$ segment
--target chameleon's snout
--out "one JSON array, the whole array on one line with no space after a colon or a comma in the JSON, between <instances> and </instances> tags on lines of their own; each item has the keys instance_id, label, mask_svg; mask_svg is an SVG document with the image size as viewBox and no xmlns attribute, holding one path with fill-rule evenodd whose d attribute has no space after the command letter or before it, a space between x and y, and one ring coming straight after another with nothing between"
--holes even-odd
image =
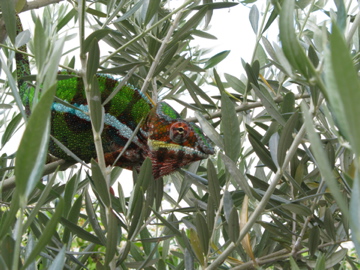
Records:
<instances>
[{"instance_id":1,"label":"chameleon's snout","mask_svg":"<svg viewBox=\"0 0 360 270\"><path fill-rule=\"evenodd\" d=\"M216 152L215 151L208 137L204 135L201 129L195 124L191 122L188 124L190 124L193 130L197 140L198 146L199 151L203 152L203 153L208 155L212 155Z\"/></svg>"}]
</instances>

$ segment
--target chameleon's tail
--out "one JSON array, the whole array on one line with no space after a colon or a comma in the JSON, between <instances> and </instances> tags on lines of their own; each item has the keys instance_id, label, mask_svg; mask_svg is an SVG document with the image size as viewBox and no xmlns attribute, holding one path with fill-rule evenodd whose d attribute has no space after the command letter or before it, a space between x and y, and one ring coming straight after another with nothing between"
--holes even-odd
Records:
<instances>
[{"instance_id":1,"label":"chameleon's tail","mask_svg":"<svg viewBox=\"0 0 360 270\"><path fill-rule=\"evenodd\" d=\"M24 104L27 110L29 106L28 97L27 99L29 88L29 87L23 78L26 76L30 75L30 68L29 59L27 54L27 48L25 44L17 49L20 51L17 51L15 55L18 83L19 93ZM23 31L23 29L21 21L19 16L17 14L16 18L17 28L17 34L18 34Z\"/></svg>"}]
</instances>

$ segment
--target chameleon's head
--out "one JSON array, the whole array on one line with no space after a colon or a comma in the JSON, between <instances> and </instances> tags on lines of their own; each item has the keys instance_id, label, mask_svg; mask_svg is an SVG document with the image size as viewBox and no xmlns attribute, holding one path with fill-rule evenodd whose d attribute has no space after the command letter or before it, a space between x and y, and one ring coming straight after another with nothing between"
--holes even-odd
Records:
<instances>
[{"instance_id":1,"label":"chameleon's head","mask_svg":"<svg viewBox=\"0 0 360 270\"><path fill-rule=\"evenodd\" d=\"M149 155L152 161L154 178L158 178L174 171L178 168L182 167L192 162L207 158L209 154L214 154L214 150L208 139L197 125L184 121L180 116L171 106L164 102L160 102L153 108L148 117L145 126L148 133L148 144L150 152Z\"/></svg>"}]
</instances>

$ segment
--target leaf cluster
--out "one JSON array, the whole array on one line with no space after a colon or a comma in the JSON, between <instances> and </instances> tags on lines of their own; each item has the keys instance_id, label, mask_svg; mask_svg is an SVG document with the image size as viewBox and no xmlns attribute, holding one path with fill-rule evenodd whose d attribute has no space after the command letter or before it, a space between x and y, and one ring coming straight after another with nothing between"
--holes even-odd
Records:
<instances>
[{"instance_id":1,"label":"leaf cluster","mask_svg":"<svg viewBox=\"0 0 360 270\"><path fill-rule=\"evenodd\" d=\"M227 50L208 58L205 51L192 46L194 37L216 38L203 30L211 23L212 14L220 8L231 8L234 2L187 1L171 10L166 1L76 1L44 8L42 18L33 12L35 30L33 38L21 33L16 36L14 28L8 27L9 36L2 48L1 66L8 79L1 81L2 149L11 142L12 134L17 134L25 114L14 112L14 104L22 107L16 85L16 74L13 62L17 47L29 43L31 63L36 71L36 84L43 89L31 116L26 121L26 127L15 157L5 153L0 157L0 179L2 184L0 220L0 269L250 269L254 268L291 269L358 269L356 251L360 252L359 209L359 139L357 117L359 95L358 62L359 40L357 34L360 21L358 11L345 1L337 1L333 8L329 8L328 1L268 1L261 13L257 1L241 1L245 8L250 7L249 18L256 42L251 62L242 61L244 73L241 77L230 74L220 74L214 67L230 54ZM99 94L95 73L120 75L125 83L130 83L150 95L155 102L160 99L171 100L186 107L181 114L186 117L187 110L196 110L195 118L187 118L198 123L216 146L217 154L207 160L195 163L169 176L156 180L151 176L151 162L146 160L138 173L134 171L132 178L122 173L120 168L106 168L101 160L92 160L90 165L76 165L63 172L56 170L43 177L46 149L49 138L49 107L53 98L58 66L75 72L79 65L88 97L95 141L101 132L103 107L107 101L90 101ZM8 26L15 20L15 6L6 0L1 6L4 23ZM71 23L79 31L78 42L74 42L74 36L64 36L63 30ZM276 26L279 21L279 41L268 36L268 32ZM133 191L127 194L123 183L133 181ZM203 89L211 85L217 91L210 95ZM356 249L345 248L343 243L353 241ZM316 20L320 12L326 23L318 24ZM63 53L63 44L71 43L71 49ZM171 182L171 193L163 192ZM85 28L91 28L91 34L85 36ZM80 57L69 55L77 49ZM10 181L16 188L7 188Z\"/></svg>"}]
</instances>

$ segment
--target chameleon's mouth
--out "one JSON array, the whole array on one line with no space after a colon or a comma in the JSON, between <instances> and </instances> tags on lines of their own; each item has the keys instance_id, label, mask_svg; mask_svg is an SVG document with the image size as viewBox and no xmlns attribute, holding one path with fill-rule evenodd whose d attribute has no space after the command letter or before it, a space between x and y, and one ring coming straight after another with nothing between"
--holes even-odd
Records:
<instances>
[{"instance_id":1,"label":"chameleon's mouth","mask_svg":"<svg viewBox=\"0 0 360 270\"><path fill-rule=\"evenodd\" d=\"M148 139L148 145L151 150L157 151L162 148L166 149L170 151L176 151L174 152L182 151L187 155L191 155L199 157L199 159L205 159L207 158L209 154L213 154L213 151L208 151L206 152L201 150L204 150L199 147L199 146L196 148L200 148L199 150L189 147L171 143L166 142L162 141ZM208 149L211 150L213 149Z\"/></svg>"},{"instance_id":2,"label":"chameleon's mouth","mask_svg":"<svg viewBox=\"0 0 360 270\"><path fill-rule=\"evenodd\" d=\"M189 124L194 132L195 135L197 139L198 144L197 148L202 152L206 154L211 155L215 153L214 149L211 144L211 143L208 138L204 135L199 127L195 124L191 122Z\"/></svg>"},{"instance_id":3,"label":"chameleon's mouth","mask_svg":"<svg viewBox=\"0 0 360 270\"><path fill-rule=\"evenodd\" d=\"M210 145L210 141L209 143L207 139L205 144L204 140L198 140L199 144L197 148L201 149L201 152L205 153L207 155L205 156L212 155L215 153L214 148Z\"/></svg>"}]
</instances>

